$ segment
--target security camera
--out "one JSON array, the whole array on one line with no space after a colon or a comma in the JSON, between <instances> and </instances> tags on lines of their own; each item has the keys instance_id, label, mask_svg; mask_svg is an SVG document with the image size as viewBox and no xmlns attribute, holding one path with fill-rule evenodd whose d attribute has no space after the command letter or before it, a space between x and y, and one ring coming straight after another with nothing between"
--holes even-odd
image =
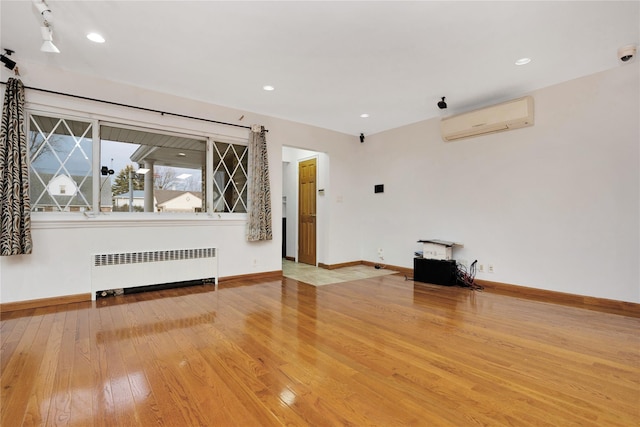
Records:
<instances>
[{"instance_id":1,"label":"security camera","mask_svg":"<svg viewBox=\"0 0 640 427\"><path fill-rule=\"evenodd\" d=\"M632 60L636 53L636 46L634 45L628 45L622 47L618 49L618 58L623 62L628 62Z\"/></svg>"},{"instance_id":2,"label":"security camera","mask_svg":"<svg viewBox=\"0 0 640 427\"><path fill-rule=\"evenodd\" d=\"M445 101L445 97L443 97L442 96L441 101L438 102L437 105L440 109L446 109L447 107L447 105Z\"/></svg>"}]
</instances>

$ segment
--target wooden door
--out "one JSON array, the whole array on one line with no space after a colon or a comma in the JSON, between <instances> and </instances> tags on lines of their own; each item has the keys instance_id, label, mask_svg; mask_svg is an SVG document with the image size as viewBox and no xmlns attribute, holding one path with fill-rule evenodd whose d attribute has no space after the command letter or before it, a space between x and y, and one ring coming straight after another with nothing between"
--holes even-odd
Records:
<instances>
[{"instance_id":1,"label":"wooden door","mask_svg":"<svg viewBox=\"0 0 640 427\"><path fill-rule=\"evenodd\" d=\"M316 159L311 159L299 163L299 201L298 216L299 220L298 229L298 262L314 265L316 265Z\"/></svg>"}]
</instances>

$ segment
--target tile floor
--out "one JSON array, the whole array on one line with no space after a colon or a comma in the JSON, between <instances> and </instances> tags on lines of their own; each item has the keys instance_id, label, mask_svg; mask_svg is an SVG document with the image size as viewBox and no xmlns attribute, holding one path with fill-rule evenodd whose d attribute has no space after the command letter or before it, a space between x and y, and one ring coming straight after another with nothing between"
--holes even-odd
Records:
<instances>
[{"instance_id":1,"label":"tile floor","mask_svg":"<svg viewBox=\"0 0 640 427\"><path fill-rule=\"evenodd\" d=\"M372 266L360 265L352 266L331 270L312 266L283 259L283 275L287 277L307 283L316 286L321 286L331 284L392 274L397 273L396 271L384 269L376 269Z\"/></svg>"}]
</instances>

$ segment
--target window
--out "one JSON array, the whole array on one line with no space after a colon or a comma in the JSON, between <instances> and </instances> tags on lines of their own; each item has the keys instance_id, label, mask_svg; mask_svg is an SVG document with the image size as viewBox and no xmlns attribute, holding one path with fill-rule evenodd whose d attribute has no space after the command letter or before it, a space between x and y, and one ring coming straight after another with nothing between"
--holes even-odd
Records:
<instances>
[{"instance_id":1,"label":"window","mask_svg":"<svg viewBox=\"0 0 640 427\"><path fill-rule=\"evenodd\" d=\"M213 181L212 190L214 195L213 208L214 212L247 212L248 146L226 143L214 142L213 159Z\"/></svg>"},{"instance_id":2,"label":"window","mask_svg":"<svg viewBox=\"0 0 640 427\"><path fill-rule=\"evenodd\" d=\"M114 212L164 212L193 213L206 212L207 200L212 201L210 212L247 213L247 194L248 146L241 144L208 140L200 138L111 123L49 117L39 114L32 114L29 123L30 176L32 211L37 212L62 212L85 211ZM100 140L94 141L92 137L94 127L99 129ZM97 194L95 207L93 201L94 183ZM93 159L93 152L99 152L99 162ZM213 172L211 178L206 175L207 167Z\"/></svg>"},{"instance_id":3,"label":"window","mask_svg":"<svg viewBox=\"0 0 640 427\"><path fill-rule=\"evenodd\" d=\"M92 211L92 191L93 179L92 156L93 150L92 129L93 123L67 119L30 115L30 130L28 134L28 141L30 164L30 197L33 211L59 212L80 211Z\"/></svg>"},{"instance_id":4,"label":"window","mask_svg":"<svg viewBox=\"0 0 640 427\"><path fill-rule=\"evenodd\" d=\"M154 133L146 130L122 127L115 125L100 125L101 144L100 169L114 172L102 175L100 179L101 193L101 211L128 212L201 212L205 210L206 200L204 189L206 162L206 141L182 136Z\"/></svg>"}]
</instances>

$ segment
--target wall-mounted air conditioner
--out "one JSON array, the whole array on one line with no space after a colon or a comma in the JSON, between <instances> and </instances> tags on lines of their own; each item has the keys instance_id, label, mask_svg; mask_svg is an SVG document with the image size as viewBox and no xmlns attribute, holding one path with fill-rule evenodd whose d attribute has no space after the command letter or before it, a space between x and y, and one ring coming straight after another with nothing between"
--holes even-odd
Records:
<instances>
[{"instance_id":1,"label":"wall-mounted air conditioner","mask_svg":"<svg viewBox=\"0 0 640 427\"><path fill-rule=\"evenodd\" d=\"M533 99L530 95L515 100L450 117L441 119L441 127L442 137L444 141L450 141L493 133L525 127L534 125L534 110Z\"/></svg>"}]
</instances>

